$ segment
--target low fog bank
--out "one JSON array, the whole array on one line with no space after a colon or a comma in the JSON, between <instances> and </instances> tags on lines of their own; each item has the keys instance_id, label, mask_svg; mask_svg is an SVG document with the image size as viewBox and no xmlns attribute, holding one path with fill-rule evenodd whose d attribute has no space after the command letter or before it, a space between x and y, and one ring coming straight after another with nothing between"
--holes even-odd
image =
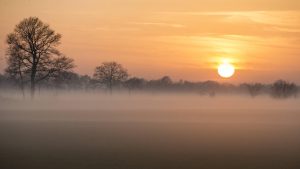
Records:
<instances>
[{"instance_id":1,"label":"low fog bank","mask_svg":"<svg viewBox=\"0 0 300 169\"><path fill-rule=\"evenodd\" d=\"M15 95L8 91L1 94L0 113L0 168L25 169L39 168L64 169L96 169L100 168L113 169L119 168L138 169L147 169L151 168L162 169L180 168L199 169L222 169L226 168L237 169L243 168L256 169L266 169L299 168L300 143L300 107L298 98L282 99L274 99L268 96L254 97L238 95L218 95L214 97L193 94L139 93L131 94L118 92L113 94L98 92L60 92L56 93L43 91L32 100L28 99L23 100L18 94Z\"/></svg>"},{"instance_id":2,"label":"low fog bank","mask_svg":"<svg viewBox=\"0 0 300 169\"><path fill-rule=\"evenodd\" d=\"M74 93L46 94L36 96L34 100L28 99L24 100L17 97L2 99L0 103L0 122L12 122L17 121L21 122L28 121L38 121L45 122L49 121L82 122L104 122L113 123L117 122L140 123L194 123L215 125L216 124L245 124L254 126L258 124L263 125L275 125L300 126L300 98L286 99L274 99L267 96L262 96L254 98L248 96L236 95L224 95L216 97L201 96L190 94L151 94L143 93L132 95L121 93L111 95L103 93L90 93L72 92Z\"/></svg>"},{"instance_id":3,"label":"low fog bank","mask_svg":"<svg viewBox=\"0 0 300 169\"><path fill-rule=\"evenodd\" d=\"M300 112L300 98L280 99L275 99L266 95L253 98L247 95L231 95L225 94L212 97L207 95L200 95L183 93L179 94L173 93L147 93L143 92L132 94L125 92L116 92L112 94L103 92L81 92L77 91L69 92L63 91L54 93L51 91L41 91L40 94L35 96L34 101L28 98L24 99L17 93L12 94L12 92L2 93L0 109L1 120L9 119L28 120L32 119L39 120L64 120L87 121L124 121L141 122L145 121L168 122L176 121L189 122L204 121L208 119L201 117L210 117L210 120L217 120L224 118L230 121L231 119L226 117L238 117L243 119L241 120L257 119L260 117L265 120L268 118L272 119L275 116L283 116L282 120L288 118L294 122L293 116ZM243 116L252 118L244 118Z\"/></svg>"},{"instance_id":4,"label":"low fog bank","mask_svg":"<svg viewBox=\"0 0 300 169\"><path fill-rule=\"evenodd\" d=\"M210 81L212 80L194 82L185 80L174 81L168 76L163 76L162 78L149 80L137 77L129 77L126 72L126 78L122 79L114 79L116 77L111 77L111 74L105 76L98 79L95 77L84 76L71 72L66 72L62 72L57 75L46 80L32 85L27 79L26 83L17 79L10 78L6 75L0 76L0 98L2 92L9 91L12 93L18 93L23 97L29 97L34 93L37 95L44 91L50 91L54 93L72 92L81 91L79 92L98 93L126 93L130 94L143 93L153 94L158 93L187 94L193 94L214 97L220 95L247 95L253 97L268 95L268 96L279 99L298 97L300 86L292 82L282 80L278 80L272 83L258 83L258 82L235 84L227 83L223 83L216 81ZM118 63L112 62L113 65ZM111 81L106 80L108 79L112 79Z\"/></svg>"},{"instance_id":5,"label":"low fog bank","mask_svg":"<svg viewBox=\"0 0 300 169\"><path fill-rule=\"evenodd\" d=\"M275 99L267 95L262 95L254 97L244 94L235 94L225 93L213 96L191 93L156 92L143 92L129 93L125 91L116 91L113 93L102 91L92 91L88 92L78 91L68 91L60 90L62 91L43 90L36 94L35 98L33 100L27 97L23 98L18 91L10 90L0 92L1 110L7 109L24 110L28 109L53 110L106 110L124 110L145 109L143 110L152 109L187 109L296 109L300 108L299 97L295 97L287 99Z\"/></svg>"}]
</instances>

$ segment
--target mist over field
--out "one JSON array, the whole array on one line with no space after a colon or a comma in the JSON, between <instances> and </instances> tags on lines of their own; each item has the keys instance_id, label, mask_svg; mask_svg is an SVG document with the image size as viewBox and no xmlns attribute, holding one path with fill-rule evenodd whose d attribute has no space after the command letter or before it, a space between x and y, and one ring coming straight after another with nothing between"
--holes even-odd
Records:
<instances>
[{"instance_id":1,"label":"mist over field","mask_svg":"<svg viewBox=\"0 0 300 169\"><path fill-rule=\"evenodd\" d=\"M15 95L8 91L1 93L0 114L0 168L22 168L26 169L43 168L68 168L72 169L95 168L115 169L122 168L156 169L177 168L199 168L208 169L241 168L262 168L266 169L293 168L299 168L300 144L300 109L299 98L277 99L264 95L253 98L247 95L219 95L212 97L195 94L155 93L138 93L116 92L111 95L103 92L49 92L43 91L32 101L28 99L23 101L17 91Z\"/></svg>"},{"instance_id":2,"label":"mist over field","mask_svg":"<svg viewBox=\"0 0 300 169\"><path fill-rule=\"evenodd\" d=\"M230 0L79 0L72 1L67 0L0 0L0 162L0 169L300 169L300 69L299 65L300 47L300 0L244 0L240 1Z\"/></svg>"}]
</instances>

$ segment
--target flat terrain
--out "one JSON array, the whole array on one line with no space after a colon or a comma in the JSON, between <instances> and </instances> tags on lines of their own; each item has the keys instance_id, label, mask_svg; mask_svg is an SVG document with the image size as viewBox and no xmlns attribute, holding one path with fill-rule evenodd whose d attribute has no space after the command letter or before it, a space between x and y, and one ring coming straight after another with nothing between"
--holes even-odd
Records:
<instances>
[{"instance_id":1,"label":"flat terrain","mask_svg":"<svg viewBox=\"0 0 300 169\"><path fill-rule=\"evenodd\" d=\"M194 95L118 95L74 94L67 96L40 97L33 102L14 99L2 99L0 105L0 169L127 169L236 169L293 169L300 168L300 99L276 100L266 97L253 98L238 96L218 96L214 98Z\"/></svg>"}]
</instances>

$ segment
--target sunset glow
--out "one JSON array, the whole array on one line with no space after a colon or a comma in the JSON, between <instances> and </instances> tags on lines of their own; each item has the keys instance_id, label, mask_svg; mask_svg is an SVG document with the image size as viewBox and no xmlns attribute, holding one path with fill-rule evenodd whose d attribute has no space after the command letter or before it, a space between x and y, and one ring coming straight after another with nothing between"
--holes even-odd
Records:
<instances>
[{"instance_id":1,"label":"sunset glow","mask_svg":"<svg viewBox=\"0 0 300 169\"><path fill-rule=\"evenodd\" d=\"M300 0L0 0L0 169L174 169L300 169L300 45Z\"/></svg>"},{"instance_id":2,"label":"sunset glow","mask_svg":"<svg viewBox=\"0 0 300 169\"><path fill-rule=\"evenodd\" d=\"M287 80L300 82L299 74L300 68L295 60L300 57L300 1L296 0L283 1L275 0L247 0L243 1L205 0L201 1L195 0L188 1L176 0L176 3L172 0L121 0L101 1L95 0L71 2L67 0L54 1L50 0L40 1L36 0L22 1L1 0L0 5L0 19L1 23L0 38L1 43L0 48L1 56L4 56L6 47L5 43L6 35L12 31L17 23L26 17L33 16L38 17L63 36L60 48L65 55L74 59L76 64L75 71L81 74L93 75L94 67L105 61L118 61L128 69L132 75L144 77L148 79L159 78L165 75L169 75L176 80L183 79L195 81L208 80L218 80L219 76L215 72L217 66L216 61L218 56L229 57L238 62L237 67L240 71L238 76L231 80L232 83L240 83L250 81L271 82L283 77ZM5 59L0 59L0 73L5 69Z\"/></svg>"}]
</instances>

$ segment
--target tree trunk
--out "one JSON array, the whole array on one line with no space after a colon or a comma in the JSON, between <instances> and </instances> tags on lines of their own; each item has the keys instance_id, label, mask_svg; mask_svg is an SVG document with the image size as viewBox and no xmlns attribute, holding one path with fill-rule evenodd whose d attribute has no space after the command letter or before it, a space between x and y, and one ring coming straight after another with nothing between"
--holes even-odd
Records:
<instances>
[{"instance_id":1,"label":"tree trunk","mask_svg":"<svg viewBox=\"0 0 300 169\"><path fill-rule=\"evenodd\" d=\"M34 78L31 77L31 99L33 100L34 99L35 91L35 83Z\"/></svg>"},{"instance_id":2,"label":"tree trunk","mask_svg":"<svg viewBox=\"0 0 300 169\"><path fill-rule=\"evenodd\" d=\"M23 100L25 100L25 91L23 82L22 81L20 86L22 94Z\"/></svg>"},{"instance_id":3,"label":"tree trunk","mask_svg":"<svg viewBox=\"0 0 300 169\"><path fill-rule=\"evenodd\" d=\"M22 74L19 68L19 73L20 79L21 83L20 81L20 86L23 98L24 101L25 98L25 89L24 85L25 87Z\"/></svg>"},{"instance_id":4,"label":"tree trunk","mask_svg":"<svg viewBox=\"0 0 300 169\"><path fill-rule=\"evenodd\" d=\"M25 99L25 91L23 78L21 68L21 63L19 60L18 67L18 71L20 78L20 86L23 98L24 101Z\"/></svg>"},{"instance_id":5,"label":"tree trunk","mask_svg":"<svg viewBox=\"0 0 300 169\"><path fill-rule=\"evenodd\" d=\"M35 94L35 78L36 70L36 66L33 66L31 74L31 98L33 101Z\"/></svg>"}]
</instances>

